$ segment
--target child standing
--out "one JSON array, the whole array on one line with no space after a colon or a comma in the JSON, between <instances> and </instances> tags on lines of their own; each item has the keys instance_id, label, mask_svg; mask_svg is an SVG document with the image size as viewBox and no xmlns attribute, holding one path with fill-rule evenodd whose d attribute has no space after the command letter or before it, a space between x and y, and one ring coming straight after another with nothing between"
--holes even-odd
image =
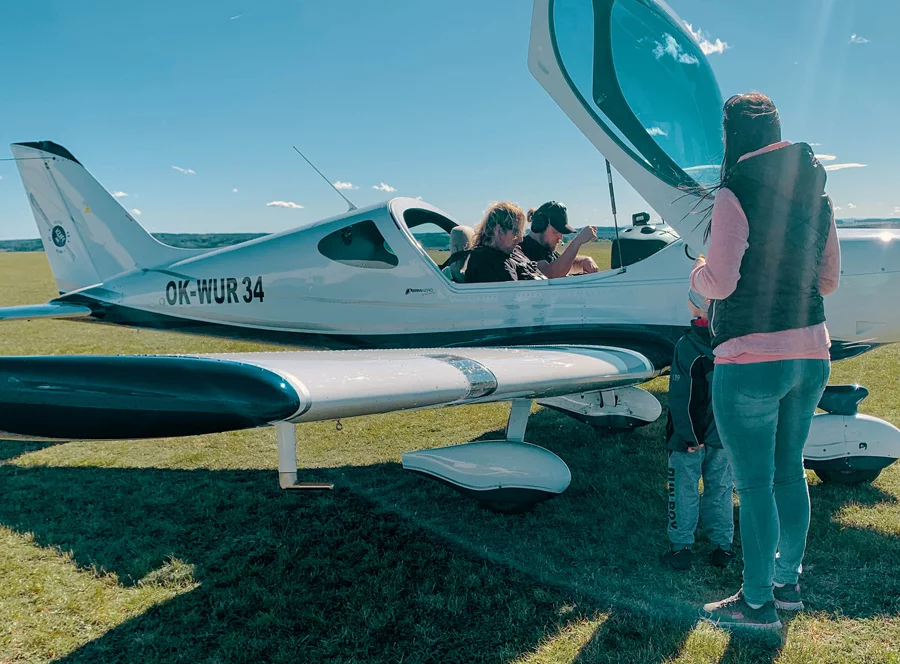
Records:
<instances>
[{"instance_id":1,"label":"child standing","mask_svg":"<svg viewBox=\"0 0 900 664\"><path fill-rule=\"evenodd\" d=\"M692 564L694 536L699 516L714 548L710 555L710 564L725 568L733 559L732 543L734 530L732 493L733 481L731 470L717 432L712 407L712 389L713 353L711 349L707 315L709 304L707 299L692 290L689 294L689 307L694 317L690 329L676 344L670 375L666 432L668 456L668 533L670 548L662 557L663 562L675 569L688 569ZM698 483L702 476L704 489L701 499Z\"/></svg>"}]
</instances>

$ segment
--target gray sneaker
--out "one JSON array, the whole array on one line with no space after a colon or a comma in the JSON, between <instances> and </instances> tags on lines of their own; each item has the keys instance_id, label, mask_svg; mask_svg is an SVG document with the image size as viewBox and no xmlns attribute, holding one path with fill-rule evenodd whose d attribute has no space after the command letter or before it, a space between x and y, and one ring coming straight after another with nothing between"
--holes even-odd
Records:
<instances>
[{"instance_id":1,"label":"gray sneaker","mask_svg":"<svg viewBox=\"0 0 900 664\"><path fill-rule=\"evenodd\" d=\"M796 611L804 609L800 588L798 584L792 584L794 585L774 586L774 602L777 609L789 611Z\"/></svg>"},{"instance_id":2,"label":"gray sneaker","mask_svg":"<svg viewBox=\"0 0 900 664\"><path fill-rule=\"evenodd\" d=\"M774 602L770 601L758 608L753 608L744 600L743 591L739 590L735 595L720 601L704 605L700 610L700 619L726 629L737 628L759 630L780 630L783 626L776 611Z\"/></svg>"}]
</instances>

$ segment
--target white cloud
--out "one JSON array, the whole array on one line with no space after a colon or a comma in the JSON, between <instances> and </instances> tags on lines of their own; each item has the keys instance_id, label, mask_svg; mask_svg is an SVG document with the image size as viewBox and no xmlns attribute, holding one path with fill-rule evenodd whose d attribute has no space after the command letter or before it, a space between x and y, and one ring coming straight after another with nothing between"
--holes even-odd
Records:
<instances>
[{"instance_id":1,"label":"white cloud","mask_svg":"<svg viewBox=\"0 0 900 664\"><path fill-rule=\"evenodd\" d=\"M238 193L238 188L233 188L232 191L234 193Z\"/></svg>"},{"instance_id":2,"label":"white cloud","mask_svg":"<svg viewBox=\"0 0 900 664\"><path fill-rule=\"evenodd\" d=\"M382 182L379 186L373 186L373 189L385 192L395 192L396 189Z\"/></svg>"},{"instance_id":3,"label":"white cloud","mask_svg":"<svg viewBox=\"0 0 900 664\"><path fill-rule=\"evenodd\" d=\"M841 211L843 208L840 206L835 205L833 208L836 211Z\"/></svg>"},{"instance_id":4,"label":"white cloud","mask_svg":"<svg viewBox=\"0 0 900 664\"><path fill-rule=\"evenodd\" d=\"M0 176L0 180L4 179L3 178L3 176Z\"/></svg>"},{"instance_id":5,"label":"white cloud","mask_svg":"<svg viewBox=\"0 0 900 664\"><path fill-rule=\"evenodd\" d=\"M195 174L195 171L191 169L186 169L176 166L173 165L172 168L184 174L186 174L190 175Z\"/></svg>"},{"instance_id":6,"label":"white cloud","mask_svg":"<svg viewBox=\"0 0 900 664\"><path fill-rule=\"evenodd\" d=\"M900 213L900 206L896 206L893 211L894 214Z\"/></svg>"},{"instance_id":7,"label":"white cloud","mask_svg":"<svg viewBox=\"0 0 900 664\"><path fill-rule=\"evenodd\" d=\"M130 210L131 213L136 216L140 216L142 213L140 209L135 209L137 208Z\"/></svg>"},{"instance_id":8,"label":"white cloud","mask_svg":"<svg viewBox=\"0 0 900 664\"><path fill-rule=\"evenodd\" d=\"M240 18L244 15L243 14L239 14L239 15L232 16L229 20L235 20Z\"/></svg>"},{"instance_id":9,"label":"white cloud","mask_svg":"<svg viewBox=\"0 0 900 664\"><path fill-rule=\"evenodd\" d=\"M717 38L714 43L704 35L701 29L694 30L691 24L685 22L685 25L692 36L696 39L700 46L703 53L706 55L717 53L722 54L730 45Z\"/></svg>"},{"instance_id":10,"label":"white cloud","mask_svg":"<svg viewBox=\"0 0 900 664\"><path fill-rule=\"evenodd\" d=\"M658 126L655 126L650 128L646 128L649 135L654 136L668 136L668 133Z\"/></svg>"},{"instance_id":11,"label":"white cloud","mask_svg":"<svg viewBox=\"0 0 900 664\"><path fill-rule=\"evenodd\" d=\"M125 192L119 191L117 191L112 194L112 196L116 198L121 198L126 197L129 195Z\"/></svg>"},{"instance_id":12,"label":"white cloud","mask_svg":"<svg viewBox=\"0 0 900 664\"><path fill-rule=\"evenodd\" d=\"M358 189L358 187L349 182L336 181L334 184L334 188L341 190L353 190Z\"/></svg>"},{"instance_id":13,"label":"white cloud","mask_svg":"<svg viewBox=\"0 0 900 664\"><path fill-rule=\"evenodd\" d=\"M869 42L868 39L858 35L854 33L851 36L849 43L854 44L864 44Z\"/></svg>"},{"instance_id":14,"label":"white cloud","mask_svg":"<svg viewBox=\"0 0 900 664\"><path fill-rule=\"evenodd\" d=\"M812 147L821 146L821 143L817 143L817 142L815 143L810 143L808 144Z\"/></svg>"},{"instance_id":15,"label":"white cloud","mask_svg":"<svg viewBox=\"0 0 900 664\"><path fill-rule=\"evenodd\" d=\"M824 167L826 171L835 171L852 168L862 168L867 166L866 164L854 163L842 163L840 164L834 164L828 165Z\"/></svg>"},{"instance_id":16,"label":"white cloud","mask_svg":"<svg viewBox=\"0 0 900 664\"><path fill-rule=\"evenodd\" d=\"M817 154L815 155L819 161L833 161L837 159L837 156L833 155L825 154Z\"/></svg>"},{"instance_id":17,"label":"white cloud","mask_svg":"<svg viewBox=\"0 0 900 664\"><path fill-rule=\"evenodd\" d=\"M847 205L848 209L856 209L857 207L856 205L852 203L848 203Z\"/></svg>"},{"instance_id":18,"label":"white cloud","mask_svg":"<svg viewBox=\"0 0 900 664\"><path fill-rule=\"evenodd\" d=\"M664 55L668 54L678 62L685 64L699 64L699 59L691 54L684 53L682 48L671 34L664 33L665 46L657 41L653 52L657 60L661 59Z\"/></svg>"},{"instance_id":19,"label":"white cloud","mask_svg":"<svg viewBox=\"0 0 900 664\"><path fill-rule=\"evenodd\" d=\"M269 207L274 207L294 209L302 209L304 206L288 201L271 201L265 205Z\"/></svg>"}]
</instances>

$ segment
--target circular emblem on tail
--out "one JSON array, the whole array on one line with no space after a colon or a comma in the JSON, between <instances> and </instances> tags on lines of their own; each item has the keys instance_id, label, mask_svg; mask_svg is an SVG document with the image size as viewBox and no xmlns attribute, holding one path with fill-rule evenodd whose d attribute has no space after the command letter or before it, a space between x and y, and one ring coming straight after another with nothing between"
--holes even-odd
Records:
<instances>
[{"instance_id":1,"label":"circular emblem on tail","mask_svg":"<svg viewBox=\"0 0 900 664\"><path fill-rule=\"evenodd\" d=\"M57 225L52 228L51 234L51 238L53 242L56 246L60 248L64 247L67 241L67 235L63 227L59 225Z\"/></svg>"}]
</instances>

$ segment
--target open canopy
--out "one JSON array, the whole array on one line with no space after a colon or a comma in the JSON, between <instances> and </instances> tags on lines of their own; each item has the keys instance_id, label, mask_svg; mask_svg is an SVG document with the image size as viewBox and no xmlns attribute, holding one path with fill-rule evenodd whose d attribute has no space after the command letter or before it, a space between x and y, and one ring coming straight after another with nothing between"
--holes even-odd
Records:
<instances>
[{"instance_id":1,"label":"open canopy","mask_svg":"<svg viewBox=\"0 0 900 664\"><path fill-rule=\"evenodd\" d=\"M698 218L690 218L697 196L684 194L698 185L711 185L717 178L724 151L722 132L722 94L704 53L684 22L663 3L653 0L535 0L529 65L533 74L567 114L611 163L678 233L693 246L702 246L702 233L696 232Z\"/></svg>"}]
</instances>

